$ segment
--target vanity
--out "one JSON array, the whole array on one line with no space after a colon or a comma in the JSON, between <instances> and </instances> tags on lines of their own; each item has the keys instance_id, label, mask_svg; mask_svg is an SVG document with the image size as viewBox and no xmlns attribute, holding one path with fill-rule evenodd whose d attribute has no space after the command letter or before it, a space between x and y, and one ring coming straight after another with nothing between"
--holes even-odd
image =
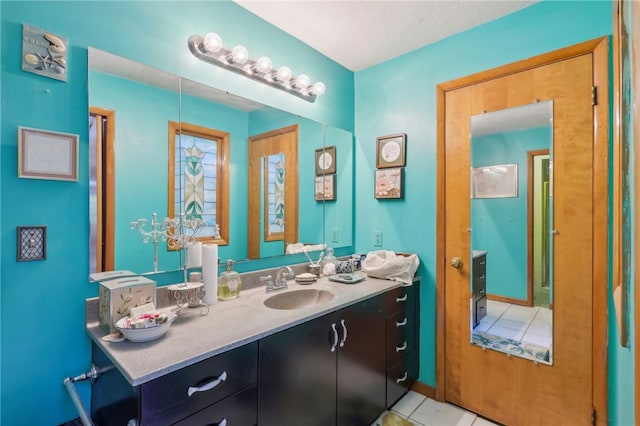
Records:
<instances>
[{"instance_id":1,"label":"vanity","mask_svg":"<svg viewBox=\"0 0 640 426\"><path fill-rule=\"evenodd\" d=\"M368 278L359 284L341 284L322 278L312 285L301 285L289 280L289 288L270 293L259 287L243 291L238 299L215 303L206 317L192 309L180 314L165 336L158 340L144 343L119 342L113 343L100 340L105 334L97 323L87 322L87 331L91 338L93 364L100 369L115 367L99 377L92 387L91 416L97 424L200 425L369 425L387 408L393 405L414 383L418 376L419 280L408 286L400 282Z\"/></svg>"}]
</instances>

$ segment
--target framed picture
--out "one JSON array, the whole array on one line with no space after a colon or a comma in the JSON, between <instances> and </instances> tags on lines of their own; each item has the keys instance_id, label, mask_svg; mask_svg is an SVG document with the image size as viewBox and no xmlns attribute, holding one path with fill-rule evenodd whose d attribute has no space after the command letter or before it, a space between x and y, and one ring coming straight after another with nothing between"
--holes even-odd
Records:
<instances>
[{"instance_id":1,"label":"framed picture","mask_svg":"<svg viewBox=\"0 0 640 426\"><path fill-rule=\"evenodd\" d=\"M400 167L395 168L381 169L375 171L375 198L380 199L399 199L403 198L403 173L404 169Z\"/></svg>"},{"instance_id":2,"label":"framed picture","mask_svg":"<svg viewBox=\"0 0 640 426\"><path fill-rule=\"evenodd\" d=\"M471 198L513 198L518 196L518 164L503 164L490 166L474 168L472 169Z\"/></svg>"},{"instance_id":3,"label":"framed picture","mask_svg":"<svg viewBox=\"0 0 640 426\"><path fill-rule=\"evenodd\" d=\"M404 167L406 160L406 134L396 134L394 135L386 136L377 138L376 161L376 167L381 168Z\"/></svg>"},{"instance_id":4,"label":"framed picture","mask_svg":"<svg viewBox=\"0 0 640 426\"><path fill-rule=\"evenodd\" d=\"M18 177L24 178L74 181L78 181L78 135L42 130L23 127L18 127Z\"/></svg>"},{"instance_id":5,"label":"framed picture","mask_svg":"<svg viewBox=\"0 0 640 426\"><path fill-rule=\"evenodd\" d=\"M315 176L315 201L336 201L336 179L334 174L329 174L322 176Z\"/></svg>"},{"instance_id":6,"label":"framed picture","mask_svg":"<svg viewBox=\"0 0 640 426\"><path fill-rule=\"evenodd\" d=\"M328 174L332 174L336 173L336 146L330 146L315 150L315 172L316 176Z\"/></svg>"}]
</instances>

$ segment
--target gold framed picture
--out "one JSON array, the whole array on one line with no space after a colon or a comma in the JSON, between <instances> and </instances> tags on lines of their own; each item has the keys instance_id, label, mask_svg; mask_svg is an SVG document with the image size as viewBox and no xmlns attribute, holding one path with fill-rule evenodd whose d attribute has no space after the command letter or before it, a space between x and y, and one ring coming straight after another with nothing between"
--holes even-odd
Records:
<instances>
[{"instance_id":1,"label":"gold framed picture","mask_svg":"<svg viewBox=\"0 0 640 426\"><path fill-rule=\"evenodd\" d=\"M377 138L376 159L376 167L381 168L404 167L406 160L406 134L395 134Z\"/></svg>"}]
</instances>

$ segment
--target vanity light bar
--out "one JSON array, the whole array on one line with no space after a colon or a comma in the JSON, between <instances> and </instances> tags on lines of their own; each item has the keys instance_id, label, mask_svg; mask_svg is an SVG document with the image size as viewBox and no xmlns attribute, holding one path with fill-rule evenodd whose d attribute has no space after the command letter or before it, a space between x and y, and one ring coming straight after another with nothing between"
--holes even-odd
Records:
<instances>
[{"instance_id":1,"label":"vanity light bar","mask_svg":"<svg viewBox=\"0 0 640 426\"><path fill-rule=\"evenodd\" d=\"M326 89L325 84L319 81L312 84L308 76L304 74L293 77L290 68L283 66L274 71L270 58L264 56L254 60L249 57L247 49L243 46L239 45L230 50L223 47L220 36L215 33L208 33L203 37L196 35L190 36L188 40L189 49L194 56L203 61L235 72L268 85L285 91L310 102L314 102L317 96L324 94Z\"/></svg>"}]
</instances>

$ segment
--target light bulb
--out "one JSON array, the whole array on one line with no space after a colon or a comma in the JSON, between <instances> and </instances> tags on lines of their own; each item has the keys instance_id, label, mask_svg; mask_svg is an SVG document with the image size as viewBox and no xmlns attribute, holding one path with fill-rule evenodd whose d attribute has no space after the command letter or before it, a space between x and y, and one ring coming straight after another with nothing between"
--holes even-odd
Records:
<instances>
[{"instance_id":1,"label":"light bulb","mask_svg":"<svg viewBox=\"0 0 640 426\"><path fill-rule=\"evenodd\" d=\"M310 91L311 93L317 95L315 96L320 96L324 94L326 90L326 88L325 84L319 81L315 83L314 83Z\"/></svg>"},{"instance_id":2,"label":"light bulb","mask_svg":"<svg viewBox=\"0 0 640 426\"><path fill-rule=\"evenodd\" d=\"M278 69L276 74L275 76L276 80L283 82L286 82L290 79L292 74L291 69L285 66L283 66Z\"/></svg>"},{"instance_id":3,"label":"light bulb","mask_svg":"<svg viewBox=\"0 0 640 426\"><path fill-rule=\"evenodd\" d=\"M255 71L265 74L270 72L272 68L272 61L267 57L263 56L259 58L258 58L255 64Z\"/></svg>"},{"instance_id":4,"label":"light bulb","mask_svg":"<svg viewBox=\"0 0 640 426\"><path fill-rule=\"evenodd\" d=\"M221 38L218 34L211 32L212 33L207 33L203 39L202 46L205 51L215 53L220 51L222 47L222 42Z\"/></svg>"},{"instance_id":5,"label":"light bulb","mask_svg":"<svg viewBox=\"0 0 640 426\"><path fill-rule=\"evenodd\" d=\"M240 64L244 64L248 59L249 55L247 50L244 46L240 45L238 45L233 48L230 57L227 59L234 63Z\"/></svg>"},{"instance_id":6,"label":"light bulb","mask_svg":"<svg viewBox=\"0 0 640 426\"><path fill-rule=\"evenodd\" d=\"M309 77L305 74L301 74L296 77L295 82L294 84L296 88L300 89L304 89L308 87L310 83L310 81Z\"/></svg>"}]
</instances>

